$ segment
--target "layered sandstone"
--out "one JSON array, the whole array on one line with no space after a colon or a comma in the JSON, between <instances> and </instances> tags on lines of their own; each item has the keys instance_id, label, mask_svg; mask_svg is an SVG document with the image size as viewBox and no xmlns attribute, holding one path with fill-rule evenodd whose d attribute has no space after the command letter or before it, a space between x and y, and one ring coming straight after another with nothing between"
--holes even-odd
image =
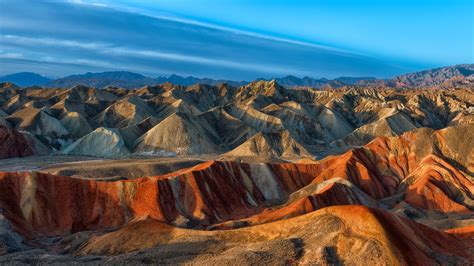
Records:
<instances>
[{"instance_id":1,"label":"layered sandstone","mask_svg":"<svg viewBox=\"0 0 474 266\"><path fill-rule=\"evenodd\" d=\"M112 87L102 90L80 86L61 89L44 89L36 87L22 89L15 87L4 89L0 98L0 124L31 133L39 146L46 146L52 154L57 150L62 150L72 143L99 128L117 128L122 134L128 150L137 155L167 156L212 155L229 153L231 157L297 158L301 156L322 158L330 154L339 154L352 148L363 145L380 136L398 136L406 132L424 127L440 129L450 126L470 125L474 122L473 102L474 96L472 89L462 87L443 90L419 89L409 91L400 89L347 86L337 89L317 90L310 88L284 88L274 81L257 81L238 88L227 85L195 85L186 87L167 84L133 90L126 90Z\"/></svg>"},{"instance_id":2,"label":"layered sandstone","mask_svg":"<svg viewBox=\"0 0 474 266\"><path fill-rule=\"evenodd\" d=\"M0 126L0 159L8 158L13 157L20 157L32 155L33 151L31 146L27 139L24 135L17 131L9 128L5 126Z\"/></svg>"},{"instance_id":3,"label":"layered sandstone","mask_svg":"<svg viewBox=\"0 0 474 266\"><path fill-rule=\"evenodd\" d=\"M446 156L452 147L446 144L433 150L433 146L421 147L415 144L427 133L434 139L440 140L446 131L409 133L399 137L379 138L364 147L309 164L286 163L268 164L252 164L227 161L211 161L164 175L134 179L108 182L73 178L40 173L3 173L0 180L2 184L2 194L0 198L6 216L18 222L13 224L22 230L47 234L73 232L79 230L107 228L120 226L131 220L148 217L171 224L185 227L234 226L263 223L299 215L332 205L364 205L372 207L397 208L405 204L428 211L458 214L473 214L473 196L474 182L467 173L454 167ZM384 201L395 197L396 201Z\"/></svg>"},{"instance_id":4,"label":"layered sandstone","mask_svg":"<svg viewBox=\"0 0 474 266\"><path fill-rule=\"evenodd\" d=\"M473 259L472 226L474 222L474 147L470 135L474 132L473 91L469 88L438 90L421 89L408 90L351 86L335 90L317 90L309 88L287 89L272 81L257 81L238 88L226 85L195 85L186 87L168 84L131 90L110 87L102 90L79 86L68 89L52 89L5 87L0 97L0 158L50 154L46 157L31 157L26 167L21 159L10 159L5 171L21 171L0 173L0 239L6 239L0 246L0 262L86 263L91 261L106 262L192 263L331 264L469 264Z\"/></svg>"}]
</instances>

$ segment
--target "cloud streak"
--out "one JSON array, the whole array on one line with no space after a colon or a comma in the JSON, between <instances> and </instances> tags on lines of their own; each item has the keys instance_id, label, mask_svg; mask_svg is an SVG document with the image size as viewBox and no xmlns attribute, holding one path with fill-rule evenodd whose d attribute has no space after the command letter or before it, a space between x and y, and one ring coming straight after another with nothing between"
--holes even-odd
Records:
<instances>
[{"instance_id":1,"label":"cloud streak","mask_svg":"<svg viewBox=\"0 0 474 266\"><path fill-rule=\"evenodd\" d=\"M166 15L157 15L150 12L146 12L146 10L127 7L116 5L115 2L107 2L107 4L81 0L69 0L65 2L70 2L76 4L114 8L114 9L151 17L162 20L166 20L185 24L195 26L203 27L211 29L229 32L235 34L264 39L272 41L283 42L298 45L333 51L348 55L352 54L363 55L352 52L350 53L338 48L320 44L306 42L292 39L273 36L259 33L242 30L224 26L190 19Z\"/></svg>"},{"instance_id":2,"label":"cloud streak","mask_svg":"<svg viewBox=\"0 0 474 266\"><path fill-rule=\"evenodd\" d=\"M49 38L35 38L12 35L0 35L0 42L18 45L24 45L36 47L41 46L54 46L60 48L69 48L87 50L105 55L122 56L126 56L138 58L155 58L190 63L204 64L213 66L225 67L240 70L238 69L254 70L258 72L268 72L270 71L282 74L286 73L288 69L273 65L256 64L251 62L240 62L227 60L216 58L212 58L175 53L160 52L159 50L148 50L134 49L123 47L116 47L112 44L102 43L85 43L75 40L65 40ZM21 54L15 53L5 53L3 57L8 58L21 58ZM114 66L111 64L107 64L108 67ZM87 60L81 59L84 63ZM298 70L301 72L304 70Z\"/></svg>"},{"instance_id":3,"label":"cloud streak","mask_svg":"<svg viewBox=\"0 0 474 266\"><path fill-rule=\"evenodd\" d=\"M149 75L159 75L167 73L235 79L251 79L262 77L280 76L290 74L299 75L335 77L343 75L362 76L388 76L408 70L367 57L349 53L329 47L304 43L209 25L203 25L198 22L147 16L104 6L91 5L81 1L73 3L20 0L5 2L6 12L0 24L1 29L0 42L4 54L22 54L24 59L36 61L41 58L54 59L63 62L75 62L79 60L100 63L101 67L111 70L126 68L130 70L147 69ZM1 63L13 71L18 65L10 61ZM17 69L19 71L34 71L39 69L36 64L27 69ZM71 74L63 71L59 73L42 73L53 75ZM85 65L83 72L89 71Z\"/></svg>"},{"instance_id":4,"label":"cloud streak","mask_svg":"<svg viewBox=\"0 0 474 266\"><path fill-rule=\"evenodd\" d=\"M0 58L5 58L14 59L23 58L23 55L19 53L12 53L8 52L6 53L0 53Z\"/></svg>"}]
</instances>

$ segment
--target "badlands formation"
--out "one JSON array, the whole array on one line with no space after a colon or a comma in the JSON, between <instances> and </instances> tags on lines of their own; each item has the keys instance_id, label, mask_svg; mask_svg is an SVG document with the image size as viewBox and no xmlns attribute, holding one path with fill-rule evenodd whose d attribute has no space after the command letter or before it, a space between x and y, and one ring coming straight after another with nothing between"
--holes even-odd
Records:
<instances>
[{"instance_id":1,"label":"badlands formation","mask_svg":"<svg viewBox=\"0 0 474 266\"><path fill-rule=\"evenodd\" d=\"M379 87L346 86L336 89L286 88L273 81L255 81L239 88L224 84L181 86L168 83L131 90L112 87L101 89L79 86L68 88L20 88L12 84L2 84L0 99L0 176L0 263L117 263L260 264L347 264L380 265L473 264L474 258L474 91L472 86L410 89Z\"/></svg>"}]
</instances>

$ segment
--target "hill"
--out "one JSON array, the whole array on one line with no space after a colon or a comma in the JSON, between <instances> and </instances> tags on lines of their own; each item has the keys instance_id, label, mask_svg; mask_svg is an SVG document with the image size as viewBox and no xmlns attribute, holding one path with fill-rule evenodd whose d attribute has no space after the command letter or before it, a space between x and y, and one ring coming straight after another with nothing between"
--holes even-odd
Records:
<instances>
[{"instance_id":1,"label":"hill","mask_svg":"<svg viewBox=\"0 0 474 266\"><path fill-rule=\"evenodd\" d=\"M343 262L347 263L440 264L465 264L473 259L473 240L462 224L473 224L473 208L472 152L474 148L470 140L460 138L464 132L472 132L473 125L434 130L424 128L395 137L380 137L365 146L351 150L341 155L307 163L240 163L233 161L207 161L169 173L126 180L100 180L100 175L93 178L75 178L36 172L0 173L0 203L7 222L2 225L11 232L5 244L6 254L0 258L0 262L14 261L85 262L93 256L95 260L138 262L143 260L165 263L187 262L197 263L206 261L244 263L256 260L271 263L283 262L316 263ZM41 243L41 248L26 246L20 243ZM47 237L54 237L58 242L49 242Z\"/></svg>"},{"instance_id":2,"label":"hill","mask_svg":"<svg viewBox=\"0 0 474 266\"><path fill-rule=\"evenodd\" d=\"M457 77L460 78L467 78L470 76L474 77L474 64L461 64L463 65L458 65L427 70L408 74L398 76L392 79L388 85L395 86L417 87L426 86L434 86L439 85L449 80Z\"/></svg>"},{"instance_id":3,"label":"hill","mask_svg":"<svg viewBox=\"0 0 474 266\"><path fill-rule=\"evenodd\" d=\"M70 87L78 85L82 85L90 87L103 88L109 86L121 87L128 88L134 88L141 87L147 85L153 85L157 82L151 78L146 77L142 75L130 72L122 71L110 71L112 72L92 73L90 72L85 74L77 75L73 75L58 79L45 84L48 87Z\"/></svg>"},{"instance_id":4,"label":"hill","mask_svg":"<svg viewBox=\"0 0 474 266\"><path fill-rule=\"evenodd\" d=\"M77 264L89 263L226 264L326 264L463 265L473 262L474 188L474 143L471 138L474 131L474 89L467 79L454 75L438 85L408 89L404 86L393 88L380 83L369 85L342 85L340 80L320 89L306 87L287 88L276 81L257 80L242 86L197 84L185 86L168 83L144 86L133 90L115 87L101 89L80 85L63 88L32 87L21 88L10 83L0 83L0 248L0 264L16 263ZM111 77L142 82L144 76L127 73L110 73ZM345 77L345 82L366 82Z\"/></svg>"},{"instance_id":5,"label":"hill","mask_svg":"<svg viewBox=\"0 0 474 266\"><path fill-rule=\"evenodd\" d=\"M42 86L52 81L52 79L50 79L44 76L34 73L28 72L19 72L21 73L16 73L8 75L2 76L0 78L0 83L5 82L10 82L22 87L35 86Z\"/></svg>"},{"instance_id":6,"label":"hill","mask_svg":"<svg viewBox=\"0 0 474 266\"><path fill-rule=\"evenodd\" d=\"M150 86L167 83L184 86L188 86L196 84L203 84L215 86L224 83L236 87L244 86L250 82L221 79L199 78L190 76L184 77L173 74L167 77L162 76L155 78L147 77L136 73L124 71L109 71L111 72L93 73L88 73L68 76L54 80L49 79L34 73L18 73L6 76L0 78L0 82L8 82L16 84L23 87L27 86L66 87L81 85L98 88L103 88L108 86L115 87L120 87L128 89L134 89L149 85ZM454 82L458 84L472 84L474 79L473 75L474 71L474 64L464 64L433 69L402 75L389 79L379 79L372 77L341 77L333 79L305 77L300 78L292 75L267 79L259 78L254 81L269 81L274 80L283 87L291 88L295 87L330 88L339 88L350 85L367 86L381 86L399 88L414 88L421 87L438 86L444 83Z\"/></svg>"},{"instance_id":7,"label":"hill","mask_svg":"<svg viewBox=\"0 0 474 266\"><path fill-rule=\"evenodd\" d=\"M110 128L114 133L113 139L120 139L131 154L152 155L220 155L235 158L257 157L266 158L321 158L330 154L341 153L353 147L361 146L380 136L395 136L424 127L435 129L474 123L474 115L472 111L474 95L472 89L449 89L439 90L425 89L413 90L348 86L339 89L317 90L309 88L288 89L273 81L261 80L237 88L227 85L216 86L199 84L185 87L170 84L147 86L137 90L107 89L96 89L83 86L76 86L68 89L22 88L9 86L3 90L0 100L0 117L3 125L18 130L27 131L36 138L35 144L50 147L52 151L62 150L98 128ZM97 132L88 136L88 143L96 143L95 138L101 136ZM96 149L85 149L80 154L94 156ZM109 154L105 149L99 154Z\"/></svg>"}]
</instances>

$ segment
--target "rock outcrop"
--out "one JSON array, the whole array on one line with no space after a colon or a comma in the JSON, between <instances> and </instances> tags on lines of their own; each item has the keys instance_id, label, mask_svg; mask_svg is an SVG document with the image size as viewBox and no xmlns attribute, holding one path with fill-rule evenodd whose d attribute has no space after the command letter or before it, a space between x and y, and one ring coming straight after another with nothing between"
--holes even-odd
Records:
<instances>
[{"instance_id":1,"label":"rock outcrop","mask_svg":"<svg viewBox=\"0 0 474 266\"><path fill-rule=\"evenodd\" d=\"M116 157L125 156L130 154L118 130L111 128L99 128L79 139L75 142L61 151L63 154L78 155L83 155L105 157Z\"/></svg>"},{"instance_id":2,"label":"rock outcrop","mask_svg":"<svg viewBox=\"0 0 474 266\"><path fill-rule=\"evenodd\" d=\"M20 157L32 155L33 153L32 147L25 136L19 132L13 129L0 125L0 159L15 157Z\"/></svg>"},{"instance_id":3,"label":"rock outcrop","mask_svg":"<svg viewBox=\"0 0 474 266\"><path fill-rule=\"evenodd\" d=\"M214 255L194 258L194 262L241 262L249 262L258 259L270 264L284 263L289 261L307 264L345 263L354 264L426 264L449 263L460 264L467 263L473 259L472 249L473 241L437 231L383 211L359 206L339 206L332 207L291 219L235 230L213 231L192 231L170 227L152 220L146 220L131 224L120 230L100 236L87 243L80 254L116 254L134 250L138 246L143 244L146 249L184 241L203 241L208 240L212 250L223 250ZM254 257L249 253L263 253L270 256ZM145 244L139 234L148 235ZM216 248L224 243L228 247ZM162 258L161 262L167 262L166 257ZM184 251L174 250L178 254Z\"/></svg>"},{"instance_id":4,"label":"rock outcrop","mask_svg":"<svg viewBox=\"0 0 474 266\"><path fill-rule=\"evenodd\" d=\"M212 126L207 124L206 120L196 116L179 113L175 113L162 121L137 140L135 146L135 151L139 153L152 154L178 154L182 155L191 154L211 154L220 152L219 147L220 138Z\"/></svg>"},{"instance_id":5,"label":"rock outcrop","mask_svg":"<svg viewBox=\"0 0 474 266\"><path fill-rule=\"evenodd\" d=\"M292 249L273 247L273 241L297 238L302 239L309 254L294 258L300 262L321 262L337 253L339 258L347 262L365 261L403 263L464 263L473 259L469 228L443 232L422 225L416 222L427 222L423 217L435 213L439 216L458 217L469 220L474 214L473 201L474 180L470 177L472 144L469 140L453 141L446 140L469 129L472 125L447 128L436 131L424 128L393 137L379 137L365 146L318 161L308 161L304 163L240 163L233 161L209 161L166 174L126 180L99 180L55 175L37 172L0 173L0 208L14 230L24 238L25 244L46 237L59 237L66 243L69 235L78 236L73 247L61 242L53 248L66 248L65 254L87 256L91 254L112 255L139 249L154 248L157 244L177 243L173 238L198 243L203 240L229 245L256 245L263 242L275 252L286 252ZM83 137L72 150L92 147L96 138L117 134L117 130L99 129ZM317 227L321 235L314 239L305 232ZM119 146L116 142L103 148L124 147L123 140ZM91 232L105 232L100 236L91 236ZM327 246L334 247L331 251L325 250ZM242 234L253 237L242 238Z\"/></svg>"},{"instance_id":6,"label":"rock outcrop","mask_svg":"<svg viewBox=\"0 0 474 266\"><path fill-rule=\"evenodd\" d=\"M237 88L224 84L214 86L198 84L186 87L166 84L132 90L110 87L102 90L80 86L67 89L25 88L10 87L3 90L0 99L0 124L30 133L52 152L62 149L100 127L117 128L123 136L127 149L135 154L152 156L230 154L234 157L290 158L296 159L301 155L320 158L333 154L340 154L352 148L364 145L379 136L398 136L406 132L423 127L440 129L451 126L462 126L474 123L473 89L462 87L443 90L419 89L411 91L399 89L344 86L339 89L316 90L309 88L290 89L280 86L277 82L260 80ZM264 140L273 148L246 148Z\"/></svg>"},{"instance_id":7,"label":"rock outcrop","mask_svg":"<svg viewBox=\"0 0 474 266\"><path fill-rule=\"evenodd\" d=\"M165 175L135 179L130 181L105 182L64 177L38 173L4 173L0 179L3 189L0 197L6 216L20 222L14 226L27 226L28 230L46 233L71 231L119 226L132 219L141 219L148 217L171 224L187 227L193 226L202 227L211 226L228 221L249 218L245 223L258 223L289 216L294 216L329 206L353 204L377 207L379 202L387 208L396 208L404 203L426 211L461 214L474 214L474 182L467 172L456 168L450 162L449 153L454 147L448 143L432 145L445 135L446 131L435 131L426 130L419 132L411 132L398 137L380 137L364 147L349 151L344 154L308 164L287 163L267 164L251 164L226 161L211 161ZM72 146L71 151L78 152L93 147L100 148L98 143L94 143L96 135L108 137L115 140L114 131L103 129L91 134ZM107 155L120 154L120 146L115 143L102 148ZM67 210L66 205L73 209L64 213L50 210ZM48 199L58 197L64 200L58 201ZM395 202L384 199L397 198ZM431 144L427 143L428 138L432 138ZM119 149L111 151L112 146ZM16 199L11 195L20 195ZM269 204L272 208L265 210ZM472 151L472 145L467 151Z\"/></svg>"},{"instance_id":8,"label":"rock outcrop","mask_svg":"<svg viewBox=\"0 0 474 266\"><path fill-rule=\"evenodd\" d=\"M346 78L330 82L340 89L286 88L273 81L256 81L237 88L226 84L181 86L170 84L143 87L137 90L109 87L102 90L79 86L68 89L29 88L21 89L10 84L1 84L0 105L0 159L33 155L55 155L1 160L0 181L0 263L110 263L127 261L131 263L262 264L470 264L474 259L472 228L474 221L474 143L470 137L474 131L474 92L464 80L452 77L437 89L427 88L411 90L387 88L381 83L374 87L344 86L343 82L363 82ZM406 77L407 81L437 83L437 76L431 82L424 77ZM468 70L458 67L445 75ZM397 86L406 87L405 81L399 80Z\"/></svg>"}]
</instances>

